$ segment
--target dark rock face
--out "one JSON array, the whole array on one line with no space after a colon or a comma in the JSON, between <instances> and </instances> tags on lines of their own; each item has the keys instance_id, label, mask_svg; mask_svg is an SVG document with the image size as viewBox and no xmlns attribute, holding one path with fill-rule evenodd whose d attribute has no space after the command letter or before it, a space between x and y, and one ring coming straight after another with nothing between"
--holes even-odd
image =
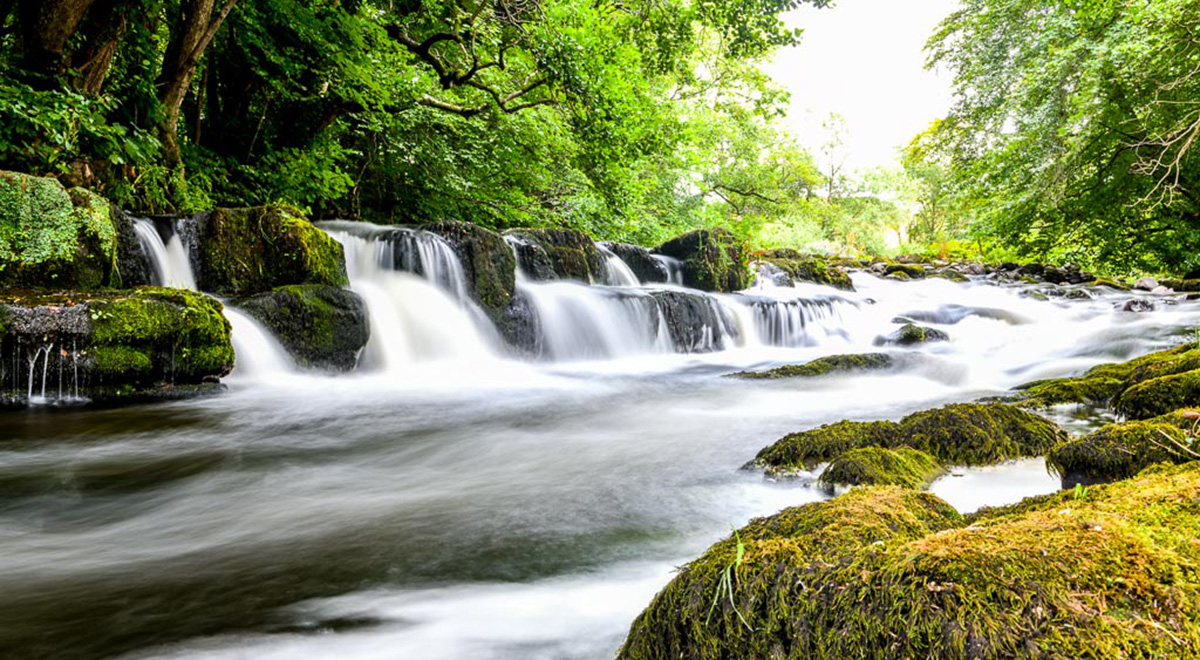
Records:
<instances>
[{"instance_id":1,"label":"dark rock face","mask_svg":"<svg viewBox=\"0 0 1200 660\"><path fill-rule=\"evenodd\" d=\"M204 384L213 383L232 369L234 357L228 323L221 313L222 303L206 295L188 291L147 287L134 290L97 292L69 292L40 295L6 294L0 297L0 397L9 403L23 403L31 396L53 400L132 401L200 394L214 389Z\"/></svg>"},{"instance_id":2,"label":"dark rock face","mask_svg":"<svg viewBox=\"0 0 1200 660\"><path fill-rule=\"evenodd\" d=\"M677 351L691 353L711 352L728 348L736 338L737 333L733 318L711 297L692 292L673 290L661 290L650 292L666 325Z\"/></svg>"},{"instance_id":3,"label":"dark rock face","mask_svg":"<svg viewBox=\"0 0 1200 660\"><path fill-rule=\"evenodd\" d=\"M296 210L282 205L235 209L218 209L184 221L184 230L194 248L197 282L201 289L223 295L248 295L268 291L280 286L299 284L313 284L339 287L348 284L343 249L337 241L313 225Z\"/></svg>"},{"instance_id":4,"label":"dark rock face","mask_svg":"<svg viewBox=\"0 0 1200 660\"><path fill-rule=\"evenodd\" d=\"M469 287L469 292L498 330L503 338L513 344L519 344L523 317L519 310L511 309L515 301L515 278L517 262L509 243L498 233L467 223L446 221L422 227L426 230L442 236L453 246L461 261Z\"/></svg>"},{"instance_id":5,"label":"dark rock face","mask_svg":"<svg viewBox=\"0 0 1200 660\"><path fill-rule=\"evenodd\" d=\"M147 286L152 284L149 260L134 229L133 219L123 212L114 209L114 224L117 234L116 256L118 273L121 287L128 287Z\"/></svg>"},{"instance_id":6,"label":"dark rock face","mask_svg":"<svg viewBox=\"0 0 1200 660\"><path fill-rule=\"evenodd\" d=\"M731 232L719 228L695 230L672 239L656 248L655 252L681 260L684 286L706 291L723 292L733 292L745 289L749 285L746 257L738 240Z\"/></svg>"},{"instance_id":7,"label":"dark rock face","mask_svg":"<svg viewBox=\"0 0 1200 660\"><path fill-rule=\"evenodd\" d=\"M932 328L924 327L909 323L898 330L888 335L876 338L874 344L878 346L888 345L907 346L930 342L945 341L949 339L949 335L943 331Z\"/></svg>"},{"instance_id":8,"label":"dark rock face","mask_svg":"<svg viewBox=\"0 0 1200 660\"><path fill-rule=\"evenodd\" d=\"M363 301L355 292L335 287L316 285L292 285L277 288L269 292L237 300L237 306L267 327L293 357L300 366L331 371L350 371L356 366L359 353L368 341L370 332L368 315Z\"/></svg>"},{"instance_id":9,"label":"dark rock face","mask_svg":"<svg viewBox=\"0 0 1200 660\"><path fill-rule=\"evenodd\" d=\"M544 228L530 229L521 228L507 231L506 235L518 237L525 245L518 244L517 251L522 269L531 279L539 280L552 279L572 279L587 283L601 283L605 281L606 264L603 255L598 251L592 238L581 231L569 229L548 229ZM547 265L552 276L547 278Z\"/></svg>"},{"instance_id":10,"label":"dark rock face","mask_svg":"<svg viewBox=\"0 0 1200 660\"><path fill-rule=\"evenodd\" d=\"M622 260L638 278L642 284L655 283L665 283L669 281L669 274L665 266L659 261L653 258L649 250L639 246L623 243L608 242L603 244Z\"/></svg>"}]
</instances>

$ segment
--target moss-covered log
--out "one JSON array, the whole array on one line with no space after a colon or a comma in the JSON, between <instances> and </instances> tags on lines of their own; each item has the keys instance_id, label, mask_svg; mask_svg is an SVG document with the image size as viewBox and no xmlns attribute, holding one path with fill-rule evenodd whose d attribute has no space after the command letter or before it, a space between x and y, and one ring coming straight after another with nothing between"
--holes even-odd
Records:
<instances>
[{"instance_id":1,"label":"moss-covered log","mask_svg":"<svg viewBox=\"0 0 1200 660\"><path fill-rule=\"evenodd\" d=\"M852 449L868 447L892 448L907 447L927 452L944 463L958 465L987 465L1019 457L1042 456L1065 437L1065 433L1052 422L1016 407L998 403L955 404L910 415L899 421L842 422L788 435L760 451L751 465L775 473L809 470L821 462L829 461Z\"/></svg>"},{"instance_id":2,"label":"moss-covered log","mask_svg":"<svg viewBox=\"0 0 1200 660\"><path fill-rule=\"evenodd\" d=\"M740 242L731 232L719 228L695 230L674 238L656 248L655 252L678 259L682 262L683 285L705 291L724 292L733 292L745 289L749 284L748 264Z\"/></svg>"},{"instance_id":3,"label":"moss-covered log","mask_svg":"<svg viewBox=\"0 0 1200 660\"><path fill-rule=\"evenodd\" d=\"M939 658L1009 659L1192 658L1200 647L1200 551L1194 531L1200 527L1200 463L1151 468L1132 480L1093 488L1082 498L1068 491L1015 506L981 512L964 525L937 497L899 488L860 488L825 503L786 510L770 518L755 521L684 568L633 623L620 660L765 658L800 660ZM737 537L744 543L742 563L737 562ZM732 575L727 592L722 577L727 569Z\"/></svg>"},{"instance_id":4,"label":"moss-covered log","mask_svg":"<svg viewBox=\"0 0 1200 660\"><path fill-rule=\"evenodd\" d=\"M826 356L801 365L788 365L762 372L740 372L729 375L733 378L748 379L776 379L802 377L814 377L832 374L850 373L866 371L881 371L893 369L896 365L896 359L886 353L867 353Z\"/></svg>"},{"instance_id":5,"label":"moss-covered log","mask_svg":"<svg viewBox=\"0 0 1200 660\"><path fill-rule=\"evenodd\" d=\"M888 449L868 447L848 451L834 459L819 477L819 483L828 488L839 486L884 486L891 485L917 489L924 488L946 471L939 461L927 453L909 448Z\"/></svg>"}]
</instances>

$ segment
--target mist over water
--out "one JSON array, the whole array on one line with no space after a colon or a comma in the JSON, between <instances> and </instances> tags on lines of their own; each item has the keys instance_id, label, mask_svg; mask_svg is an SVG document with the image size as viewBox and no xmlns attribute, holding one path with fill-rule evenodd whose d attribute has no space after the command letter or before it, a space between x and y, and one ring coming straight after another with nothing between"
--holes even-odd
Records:
<instances>
[{"instance_id":1,"label":"mist over water","mask_svg":"<svg viewBox=\"0 0 1200 660\"><path fill-rule=\"evenodd\" d=\"M808 285L710 297L726 320L724 351L685 354L643 300L665 287L588 287L564 282L532 283L553 334L592 315L615 326L591 328L594 339L553 344L561 354L519 360L498 347L444 270L383 264L371 236L329 228L347 247L353 288L368 301L373 335L356 372L336 377L296 371L236 311L230 313L239 356L227 393L214 398L118 409L27 410L0 414L0 649L21 658L346 658L595 659L612 657L634 617L681 565L749 519L828 496L805 479L774 482L739 467L784 434L843 419L894 419L913 411L1000 393L1029 380L1077 373L1097 363L1125 359L1181 341L1200 320L1195 304L1157 299L1158 312L1134 315L1113 309L1126 293L1081 301L1039 301L1019 296L1021 289L933 280L899 283L856 274L856 294ZM895 330L898 316L943 329L952 340L907 351L898 372L752 383L724 375L848 352L876 351L875 338ZM964 512L1059 488L1040 459L952 472L931 489ZM1103 420L1064 409L1055 414L1073 430L1086 430ZM625 318L593 307L624 305Z\"/></svg>"}]
</instances>

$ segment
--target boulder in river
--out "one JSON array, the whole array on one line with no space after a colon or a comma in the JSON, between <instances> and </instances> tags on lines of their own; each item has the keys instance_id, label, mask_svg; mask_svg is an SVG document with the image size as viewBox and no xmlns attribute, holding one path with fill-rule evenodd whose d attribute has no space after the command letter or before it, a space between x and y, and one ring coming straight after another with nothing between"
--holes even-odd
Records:
<instances>
[{"instance_id":1,"label":"boulder in river","mask_svg":"<svg viewBox=\"0 0 1200 660\"><path fill-rule=\"evenodd\" d=\"M902 346L910 346L925 343L944 341L949 340L949 335L943 331L932 328L920 326L911 323L907 323L899 329L889 335L877 337L873 343L877 346L893 345Z\"/></svg>"},{"instance_id":2,"label":"boulder in river","mask_svg":"<svg viewBox=\"0 0 1200 660\"><path fill-rule=\"evenodd\" d=\"M712 292L733 292L745 289L750 284L746 256L738 238L728 230L716 228L695 230L674 238L656 248L654 252L678 259L682 262L682 274L684 286Z\"/></svg>"},{"instance_id":3,"label":"boulder in river","mask_svg":"<svg viewBox=\"0 0 1200 660\"><path fill-rule=\"evenodd\" d=\"M604 282L606 269L605 259L590 236L579 230L560 228L522 228L509 230L504 234L516 237L525 242L524 246L517 244L517 254L522 270L534 280L557 279L571 279L591 284Z\"/></svg>"},{"instance_id":4,"label":"boulder in river","mask_svg":"<svg viewBox=\"0 0 1200 660\"><path fill-rule=\"evenodd\" d=\"M657 283L667 283L669 279L669 274L667 269L661 262L654 258L649 249L639 246L626 243L608 242L603 244L625 263L642 284Z\"/></svg>"},{"instance_id":5,"label":"boulder in river","mask_svg":"<svg viewBox=\"0 0 1200 660\"><path fill-rule=\"evenodd\" d=\"M1136 290L1151 291L1159 286L1158 282L1155 278L1148 276L1144 276L1135 281L1132 288Z\"/></svg>"},{"instance_id":6,"label":"boulder in river","mask_svg":"<svg viewBox=\"0 0 1200 660\"><path fill-rule=\"evenodd\" d=\"M916 658L1186 658L1200 641L1200 600L1195 597L1194 567L1200 560L1194 530L1200 527L1200 463L1151 467L1132 480L1090 488L1084 497L1069 490L962 517L932 494L896 487L857 488L831 500L788 509L753 521L682 568L633 623L618 660L766 658L781 660L882 660Z\"/></svg>"},{"instance_id":7,"label":"boulder in river","mask_svg":"<svg viewBox=\"0 0 1200 660\"><path fill-rule=\"evenodd\" d=\"M516 299L515 279L517 264L512 248L500 234L469 223L445 221L422 227L445 238L454 248L463 267L470 294L497 328L502 336L512 343L520 333L520 328L528 316L522 316L523 305Z\"/></svg>"},{"instance_id":8,"label":"boulder in river","mask_svg":"<svg viewBox=\"0 0 1200 660\"><path fill-rule=\"evenodd\" d=\"M1163 351L1150 354L1122 363L1104 364L1094 367L1081 376L1041 380L1027 383L1017 388L1021 399L1018 404L1027 408L1043 408L1053 405L1073 403L1101 406L1108 406L1125 391L1145 381L1200 369L1200 350L1195 343L1188 343Z\"/></svg>"},{"instance_id":9,"label":"boulder in river","mask_svg":"<svg viewBox=\"0 0 1200 660\"><path fill-rule=\"evenodd\" d=\"M1200 459L1200 446L1194 446L1192 434L1200 420L1200 412L1192 409L1177 411L1151 419L1110 424L1094 432L1079 438L1073 438L1058 445L1047 456L1047 465L1062 477L1064 488L1130 478L1151 465L1162 462L1181 463Z\"/></svg>"},{"instance_id":10,"label":"boulder in river","mask_svg":"<svg viewBox=\"0 0 1200 660\"><path fill-rule=\"evenodd\" d=\"M937 459L926 453L918 450L902 447L893 450L876 447L866 447L848 451L835 458L820 475L819 484L830 489L840 486L882 486L891 485L917 489L923 489L946 471Z\"/></svg>"},{"instance_id":11,"label":"boulder in river","mask_svg":"<svg viewBox=\"0 0 1200 660\"><path fill-rule=\"evenodd\" d=\"M222 315L222 303L206 295L184 290L146 287L133 290L34 294L0 293L0 383L5 384L4 399L11 403L24 403L28 397L69 400L126 401L183 396L221 388L215 382L231 370L234 360L229 324Z\"/></svg>"},{"instance_id":12,"label":"boulder in river","mask_svg":"<svg viewBox=\"0 0 1200 660\"><path fill-rule=\"evenodd\" d=\"M854 287L849 276L844 269L831 263L828 259L820 256L803 254L791 249L776 249L762 252L758 257L759 261L770 264L777 268L793 282L806 282L830 286L842 290L853 291Z\"/></svg>"},{"instance_id":13,"label":"boulder in river","mask_svg":"<svg viewBox=\"0 0 1200 660\"><path fill-rule=\"evenodd\" d=\"M1114 410L1130 419L1146 419L1159 416L1184 407L1200 406L1200 369L1147 379L1124 390L1114 401Z\"/></svg>"},{"instance_id":14,"label":"boulder in river","mask_svg":"<svg viewBox=\"0 0 1200 660\"><path fill-rule=\"evenodd\" d=\"M776 379L802 377L813 377L834 374L888 370L896 367L897 358L885 353L868 353L864 354L850 354L827 356L799 365L787 365L762 372L741 372L730 374L730 377L751 380Z\"/></svg>"},{"instance_id":15,"label":"boulder in river","mask_svg":"<svg viewBox=\"0 0 1200 660\"><path fill-rule=\"evenodd\" d=\"M238 307L267 327L300 366L330 371L350 371L356 366L359 353L368 341L370 332L369 319L364 302L356 293L343 288L319 285L287 285L268 292L237 300Z\"/></svg>"},{"instance_id":16,"label":"boulder in river","mask_svg":"<svg viewBox=\"0 0 1200 660\"><path fill-rule=\"evenodd\" d=\"M269 291L279 286L301 284L344 286L348 284L342 245L309 222L300 211L283 205L259 207L230 209L219 208L186 221L184 230L189 236L196 254L197 280L200 289L222 295L248 295Z\"/></svg>"}]
</instances>

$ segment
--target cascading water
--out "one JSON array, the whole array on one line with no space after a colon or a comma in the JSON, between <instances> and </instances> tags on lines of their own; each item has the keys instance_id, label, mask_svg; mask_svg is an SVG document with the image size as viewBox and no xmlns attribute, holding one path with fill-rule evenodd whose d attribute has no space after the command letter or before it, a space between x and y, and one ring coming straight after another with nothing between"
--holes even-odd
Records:
<instances>
[{"instance_id":1,"label":"cascading water","mask_svg":"<svg viewBox=\"0 0 1200 660\"><path fill-rule=\"evenodd\" d=\"M657 300L648 292L635 289L594 287L568 282L531 283L519 276L517 287L530 303L538 319L545 356L554 360L572 360L607 359L645 354L674 352L675 346Z\"/></svg>"},{"instance_id":2,"label":"cascading water","mask_svg":"<svg viewBox=\"0 0 1200 660\"><path fill-rule=\"evenodd\" d=\"M661 264L667 273L667 283L678 286L683 286L682 262L679 259L659 254L651 254L651 257Z\"/></svg>"},{"instance_id":3,"label":"cascading water","mask_svg":"<svg viewBox=\"0 0 1200 660\"><path fill-rule=\"evenodd\" d=\"M143 249L149 258L152 271L155 276L154 283L159 286L197 290L196 282L186 250L178 233L173 228L165 243L155 223L146 219L134 219L134 228Z\"/></svg>"},{"instance_id":4,"label":"cascading water","mask_svg":"<svg viewBox=\"0 0 1200 660\"><path fill-rule=\"evenodd\" d=\"M402 373L407 366L422 362L494 360L496 356L496 334L483 312L469 298L463 266L451 246L437 234L414 229L382 227L364 222L330 221L318 225L343 245L352 289L364 299L370 316L371 337L363 353L362 365L389 373Z\"/></svg>"},{"instance_id":5,"label":"cascading water","mask_svg":"<svg viewBox=\"0 0 1200 660\"><path fill-rule=\"evenodd\" d=\"M597 243L596 247L605 259L606 275L606 284L613 286L620 286L635 287L640 285L639 279L622 259L604 245Z\"/></svg>"}]
</instances>

